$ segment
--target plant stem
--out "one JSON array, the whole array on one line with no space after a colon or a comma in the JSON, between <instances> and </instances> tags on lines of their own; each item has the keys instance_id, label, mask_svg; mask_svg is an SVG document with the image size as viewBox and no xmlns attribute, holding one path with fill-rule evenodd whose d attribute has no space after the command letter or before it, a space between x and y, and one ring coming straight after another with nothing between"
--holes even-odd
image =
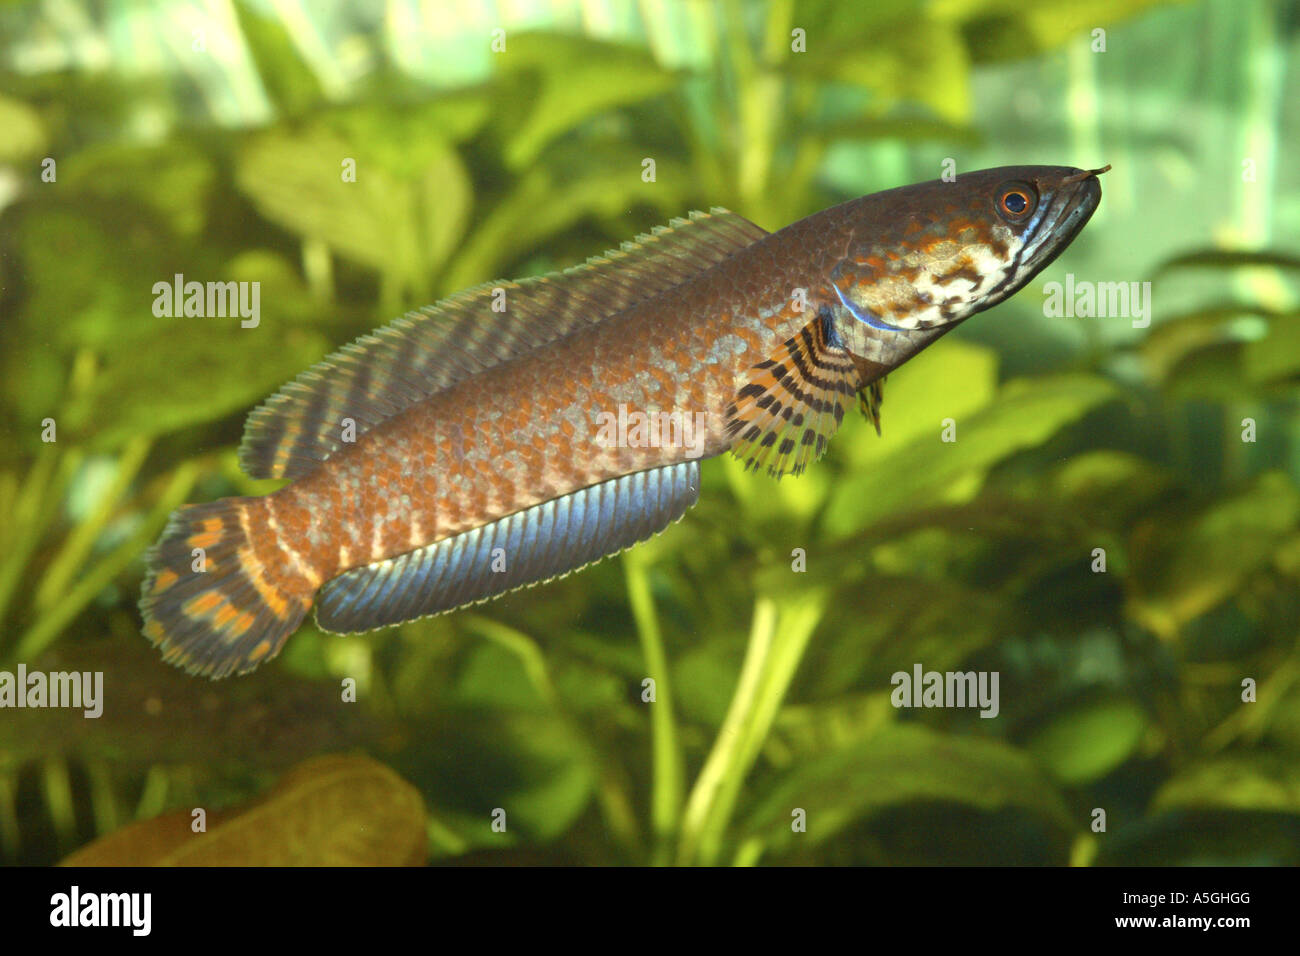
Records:
<instances>
[{"instance_id":1,"label":"plant stem","mask_svg":"<svg viewBox=\"0 0 1300 956\"><path fill-rule=\"evenodd\" d=\"M670 678L645 564L639 552L635 550L622 555L630 604L636 624L646 666L647 676L654 680L655 694L650 710L652 737L653 782L651 813L652 830L657 841L652 859L658 866L668 862L671 841L676 835L680 817L684 786L683 756L678 742Z\"/></svg>"},{"instance_id":2,"label":"plant stem","mask_svg":"<svg viewBox=\"0 0 1300 956\"><path fill-rule=\"evenodd\" d=\"M678 851L678 863L715 864L721 852L723 836L739 796L744 779L758 755L824 609L824 595L819 592L807 592L784 600L782 605L767 597L757 599L749 642L737 689L712 749L698 777L687 804Z\"/></svg>"}]
</instances>

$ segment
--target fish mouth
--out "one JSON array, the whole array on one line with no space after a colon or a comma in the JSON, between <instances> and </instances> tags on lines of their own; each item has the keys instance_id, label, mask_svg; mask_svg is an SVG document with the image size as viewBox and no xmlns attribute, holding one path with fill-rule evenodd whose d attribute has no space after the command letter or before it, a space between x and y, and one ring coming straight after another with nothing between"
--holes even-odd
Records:
<instances>
[{"instance_id":1,"label":"fish mouth","mask_svg":"<svg viewBox=\"0 0 1300 956\"><path fill-rule=\"evenodd\" d=\"M991 291L975 311L982 311L1000 303L1024 287L1066 249L1087 223L1099 205L1102 191L1097 177L1111 168L1107 166L1094 170L1065 169L1062 176L1034 180L1040 196L1040 205L1011 266L1000 283Z\"/></svg>"},{"instance_id":2,"label":"fish mouth","mask_svg":"<svg viewBox=\"0 0 1300 956\"><path fill-rule=\"evenodd\" d=\"M1054 189L1049 183L1047 191L1050 197L1048 207L1038 228L1022 249L1020 271L1022 277L1017 285L1022 286L1054 261L1076 238L1098 208L1102 194L1100 183L1097 177L1112 168L1108 165L1094 170L1078 170L1060 179Z\"/></svg>"}]
</instances>

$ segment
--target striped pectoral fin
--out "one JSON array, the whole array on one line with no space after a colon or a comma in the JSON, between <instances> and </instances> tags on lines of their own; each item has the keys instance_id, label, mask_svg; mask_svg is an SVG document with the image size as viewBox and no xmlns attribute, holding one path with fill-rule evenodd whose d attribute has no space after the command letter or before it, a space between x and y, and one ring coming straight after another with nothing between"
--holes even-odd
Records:
<instances>
[{"instance_id":1,"label":"striped pectoral fin","mask_svg":"<svg viewBox=\"0 0 1300 956\"><path fill-rule=\"evenodd\" d=\"M765 469L777 479L786 473L798 474L822 455L859 388L860 374L853 358L838 341L826 312L821 313L795 336L784 343L771 358L755 366L727 412L727 429L733 440L731 450L748 468Z\"/></svg>"},{"instance_id":2,"label":"striped pectoral fin","mask_svg":"<svg viewBox=\"0 0 1300 956\"><path fill-rule=\"evenodd\" d=\"M349 571L324 584L317 603L317 624L324 630L341 633L365 631L459 608L522 587L557 578L644 540L676 521L697 501L699 490L699 462L692 460L613 479L555 499L399 556Z\"/></svg>"}]
</instances>

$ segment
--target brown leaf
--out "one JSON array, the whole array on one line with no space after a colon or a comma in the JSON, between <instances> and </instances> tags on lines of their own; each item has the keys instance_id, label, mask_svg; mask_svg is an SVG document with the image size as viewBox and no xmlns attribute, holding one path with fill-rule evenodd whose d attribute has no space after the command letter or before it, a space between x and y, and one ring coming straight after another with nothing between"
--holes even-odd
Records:
<instances>
[{"instance_id":1,"label":"brown leaf","mask_svg":"<svg viewBox=\"0 0 1300 956\"><path fill-rule=\"evenodd\" d=\"M78 850L62 862L70 866L390 866L423 864L427 855L424 804L419 792L390 768L368 757L333 755L311 759L289 771L264 797L247 805L208 815L206 832L191 833L192 811L184 810L133 823Z\"/></svg>"}]
</instances>

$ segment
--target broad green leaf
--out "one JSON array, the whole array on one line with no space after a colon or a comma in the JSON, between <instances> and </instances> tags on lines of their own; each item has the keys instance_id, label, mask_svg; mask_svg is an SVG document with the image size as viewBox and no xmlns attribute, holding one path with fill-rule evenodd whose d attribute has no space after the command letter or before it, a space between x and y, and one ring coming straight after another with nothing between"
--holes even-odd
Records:
<instances>
[{"instance_id":1,"label":"broad green leaf","mask_svg":"<svg viewBox=\"0 0 1300 956\"><path fill-rule=\"evenodd\" d=\"M975 62L1029 57L1071 42L1090 43L1092 30L1098 27L1108 27L1156 6L1169 4L1172 0L1050 0L1028 5L1009 0L940 0L930 8L935 17L962 23Z\"/></svg>"},{"instance_id":2,"label":"broad green leaf","mask_svg":"<svg viewBox=\"0 0 1300 956\"><path fill-rule=\"evenodd\" d=\"M1292 270L1300 270L1300 256L1272 250L1252 251L1242 251L1215 249L1203 249L1175 256L1159 264L1152 277L1159 278L1176 269L1242 268L1269 267Z\"/></svg>"},{"instance_id":3,"label":"broad green leaf","mask_svg":"<svg viewBox=\"0 0 1300 956\"><path fill-rule=\"evenodd\" d=\"M897 713L890 700L890 692L881 691L873 694L856 695L840 694L824 702L785 706L779 713L764 749L767 757L778 767L787 767L794 763L860 744L880 732L897 717Z\"/></svg>"},{"instance_id":4,"label":"broad green leaf","mask_svg":"<svg viewBox=\"0 0 1300 956\"><path fill-rule=\"evenodd\" d=\"M1153 799L1152 808L1155 812L1190 809L1220 809L1300 814L1300 762L1294 753L1275 751L1254 751L1222 755L1202 760L1183 770L1163 784Z\"/></svg>"},{"instance_id":5,"label":"broad green leaf","mask_svg":"<svg viewBox=\"0 0 1300 956\"><path fill-rule=\"evenodd\" d=\"M348 138L320 124L297 133L277 130L253 138L240 153L237 172L238 184L266 217L299 235L322 240L341 255L402 281L407 289L423 290L463 235L473 194L463 163L453 149L430 133L403 154L384 141ZM344 181L345 161L355 161L355 181Z\"/></svg>"},{"instance_id":6,"label":"broad green leaf","mask_svg":"<svg viewBox=\"0 0 1300 956\"><path fill-rule=\"evenodd\" d=\"M663 93L674 87L676 80L672 73L661 68L646 50L577 36L539 33L508 37L506 51L495 58L502 70L535 77L536 96L524 122L510 131L504 158L514 170L530 165L549 142L593 116Z\"/></svg>"},{"instance_id":7,"label":"broad green leaf","mask_svg":"<svg viewBox=\"0 0 1300 956\"><path fill-rule=\"evenodd\" d=\"M864 88L879 96L880 113L902 103L921 103L947 123L962 124L968 119L970 111L970 73L967 48L958 30L950 25L922 17L881 26L880 32L889 38L887 42L864 43L858 36L837 36L831 39L828 49L818 51L816 55L794 57L790 66L791 73Z\"/></svg>"},{"instance_id":8,"label":"broad green leaf","mask_svg":"<svg viewBox=\"0 0 1300 956\"><path fill-rule=\"evenodd\" d=\"M1184 625L1237 594L1244 580L1268 563L1277 549L1288 539L1300 517L1300 494L1285 475L1272 471L1259 477L1252 485L1211 504L1198 512L1154 515L1133 530L1130 549L1131 560L1129 613L1140 623L1165 639L1175 639Z\"/></svg>"},{"instance_id":9,"label":"broad green leaf","mask_svg":"<svg viewBox=\"0 0 1300 956\"><path fill-rule=\"evenodd\" d=\"M210 814L205 832L192 832L192 813L187 810L130 825L83 848L63 861L68 866L387 866L423 864L428 854L423 801L418 791L384 764L362 756L325 756L308 761L287 773L266 796L251 805Z\"/></svg>"},{"instance_id":10,"label":"broad green leaf","mask_svg":"<svg viewBox=\"0 0 1300 956\"><path fill-rule=\"evenodd\" d=\"M1300 370L1300 310L1289 313L1281 320L1272 322L1265 337L1246 343L1241 352L1242 372L1248 380L1262 384L1277 382L1289 383L1295 381Z\"/></svg>"},{"instance_id":11,"label":"broad green leaf","mask_svg":"<svg viewBox=\"0 0 1300 956\"><path fill-rule=\"evenodd\" d=\"M1169 483L1169 477L1152 463L1134 454L1110 449L1097 449L1077 453L1062 463L1051 476L1051 485L1056 495L1066 499L1103 502L1113 506L1117 497L1128 497L1142 500L1164 489Z\"/></svg>"},{"instance_id":12,"label":"broad green leaf","mask_svg":"<svg viewBox=\"0 0 1300 956\"><path fill-rule=\"evenodd\" d=\"M469 649L466 660L460 667L455 686L455 700L463 707L483 706L509 711L544 711L547 706L530 680L519 657L500 645L485 642Z\"/></svg>"},{"instance_id":13,"label":"broad green leaf","mask_svg":"<svg viewBox=\"0 0 1300 956\"><path fill-rule=\"evenodd\" d=\"M156 213L177 236L188 239L199 237L206 225L217 173L215 164L210 156L191 143L174 140L155 146L115 143L94 144L68 157L59 167L59 183L84 197L128 202ZM140 213L117 210L117 214L104 224L104 234L115 242L125 223L141 218ZM151 237L159 251L167 250L166 242L155 235ZM143 223L135 222L138 230Z\"/></svg>"},{"instance_id":14,"label":"broad green leaf","mask_svg":"<svg viewBox=\"0 0 1300 956\"><path fill-rule=\"evenodd\" d=\"M83 347L98 351L110 351L124 334L158 322L151 313L153 283L170 277L162 252L165 236L141 237L138 229L114 237L112 229L96 212L58 207L28 209L14 225L14 236L19 245L29 293L20 317L30 340L66 353Z\"/></svg>"},{"instance_id":15,"label":"broad green leaf","mask_svg":"<svg viewBox=\"0 0 1300 956\"><path fill-rule=\"evenodd\" d=\"M1025 754L997 740L976 736L953 736L915 725L892 724L866 740L798 764L758 801L740 835L760 839L778 853L797 839L814 845L832 838L851 825L886 807L923 801L954 802L989 812L1014 807L1032 814L1060 830L1069 831L1075 826L1060 796ZM793 834L790 816L797 807L807 812L807 833Z\"/></svg>"},{"instance_id":16,"label":"broad green leaf","mask_svg":"<svg viewBox=\"0 0 1300 956\"><path fill-rule=\"evenodd\" d=\"M941 420L950 417L964 422L995 400L998 394L999 355L991 348L949 337L938 342L888 377L884 385L882 413L882 433L880 437L856 412L833 440L842 447L849 467L853 472L873 470L918 439L938 438Z\"/></svg>"},{"instance_id":17,"label":"broad green leaf","mask_svg":"<svg viewBox=\"0 0 1300 956\"><path fill-rule=\"evenodd\" d=\"M405 770L408 776L431 781L426 790L432 803L468 825L455 831L471 845L499 847L520 841L528 842L552 840L564 833L587 807L593 791L594 773L571 725L558 716L535 710L473 708L444 711L435 729L424 731L406 759L418 762ZM505 812L506 831L493 830L493 813L499 809Z\"/></svg>"},{"instance_id":18,"label":"broad green leaf","mask_svg":"<svg viewBox=\"0 0 1300 956\"><path fill-rule=\"evenodd\" d=\"M1214 402L1226 404L1243 400L1252 401L1263 398L1243 373L1243 355L1246 344L1239 341L1227 341L1201 347L1185 354L1170 368L1161 384L1165 394L1176 399L1197 402Z\"/></svg>"},{"instance_id":19,"label":"broad green leaf","mask_svg":"<svg viewBox=\"0 0 1300 956\"><path fill-rule=\"evenodd\" d=\"M476 225L448 267L442 285L447 294L494 277L500 277L510 260L592 215L627 221L626 232L616 240L600 240L582 249L576 262L566 262L562 265L577 264L686 211L682 197L691 186L685 170L673 163L659 163L657 183L642 182L639 155L625 149L575 151L569 161L535 165L522 173L511 188ZM651 205L663 211L662 221L636 222L626 215L633 206Z\"/></svg>"},{"instance_id":20,"label":"broad green leaf","mask_svg":"<svg viewBox=\"0 0 1300 956\"><path fill-rule=\"evenodd\" d=\"M88 390L64 412L71 433L92 438L95 448L111 448L135 435L157 435L247 411L328 351L328 340L300 324L311 305L295 275L274 255L251 252L229 263L222 273L223 281L259 282L260 318L257 327L242 328L240 316L155 318L151 313L141 329L121 334L95 374ZM152 360L142 368L139 355L148 354Z\"/></svg>"},{"instance_id":21,"label":"broad green leaf","mask_svg":"<svg viewBox=\"0 0 1300 956\"><path fill-rule=\"evenodd\" d=\"M21 101L0 95L0 130L5 131L0 138L0 163L21 162L38 155L46 147L47 137L45 126L37 112Z\"/></svg>"},{"instance_id":22,"label":"broad green leaf","mask_svg":"<svg viewBox=\"0 0 1300 956\"><path fill-rule=\"evenodd\" d=\"M1123 698L1089 702L1063 711L1034 733L1024 747L1056 779L1069 786L1078 786L1106 775L1130 757L1140 742L1147 726L1147 716L1136 702Z\"/></svg>"},{"instance_id":23,"label":"broad green leaf","mask_svg":"<svg viewBox=\"0 0 1300 956\"><path fill-rule=\"evenodd\" d=\"M687 650L671 661L675 702L684 717L710 727L720 727L726 715L728 702L735 687L741 664L740 646L726 647L712 641Z\"/></svg>"},{"instance_id":24,"label":"broad green leaf","mask_svg":"<svg viewBox=\"0 0 1300 956\"><path fill-rule=\"evenodd\" d=\"M919 660L929 669L945 669L958 666L969 654L1004 637L1011 626L1003 596L941 576L933 581L914 575L889 575L867 565L837 574L841 583L835 592L840 599L829 604L824 638L812 646L805 667L806 679L814 681L821 694L838 694L861 688L887 688L890 675L899 670L909 670Z\"/></svg>"},{"instance_id":25,"label":"broad green leaf","mask_svg":"<svg viewBox=\"0 0 1300 956\"><path fill-rule=\"evenodd\" d=\"M1277 328L1270 320L1295 318L1294 313L1246 304L1227 303L1199 308L1191 312L1172 316L1150 330L1138 347L1144 363L1156 381L1164 381L1181 362L1198 351L1227 344L1265 340L1271 326Z\"/></svg>"},{"instance_id":26,"label":"broad green leaf","mask_svg":"<svg viewBox=\"0 0 1300 956\"><path fill-rule=\"evenodd\" d=\"M929 435L922 434L865 473L852 476L833 492L824 518L827 532L836 536L847 535L885 517L942 501L961 500L974 494L987 471L999 461L1020 450L1040 445L1062 428L1116 395L1115 388L1103 379L1083 374L1066 374L1036 379L1013 381L1006 386L992 404L967 418L948 411L935 416L930 424ZM941 441L942 419L953 418L956 423L956 442Z\"/></svg>"},{"instance_id":27,"label":"broad green leaf","mask_svg":"<svg viewBox=\"0 0 1300 956\"><path fill-rule=\"evenodd\" d=\"M260 80L268 95L282 113L293 114L300 113L320 103L323 97L321 84L304 58L288 26L281 17L264 15L256 5L245 0L240 0L233 5L243 39L255 63Z\"/></svg>"}]
</instances>

